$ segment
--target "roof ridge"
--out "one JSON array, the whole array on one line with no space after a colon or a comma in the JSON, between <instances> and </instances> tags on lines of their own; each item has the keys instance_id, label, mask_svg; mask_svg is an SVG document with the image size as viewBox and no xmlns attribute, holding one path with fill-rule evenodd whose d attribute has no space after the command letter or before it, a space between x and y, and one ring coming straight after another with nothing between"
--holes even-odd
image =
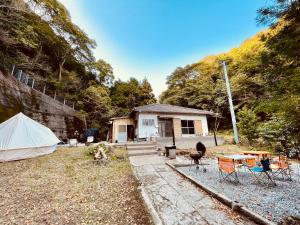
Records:
<instances>
[{"instance_id":1,"label":"roof ridge","mask_svg":"<svg viewBox=\"0 0 300 225\"><path fill-rule=\"evenodd\" d=\"M212 112L208 110L196 109L197 108L186 107L175 105L168 104L162 103L156 103L154 104L150 104L137 107L134 108L133 111L137 111L144 112L148 111L159 112L167 112L169 109L169 112L173 112L177 111L177 113L182 112L180 113L206 114L211 114Z\"/></svg>"},{"instance_id":2,"label":"roof ridge","mask_svg":"<svg viewBox=\"0 0 300 225\"><path fill-rule=\"evenodd\" d=\"M209 112L209 110L198 109L190 107L185 107L176 105L166 104L160 104L163 105L168 105L173 107L182 108L196 110L205 111Z\"/></svg>"}]
</instances>

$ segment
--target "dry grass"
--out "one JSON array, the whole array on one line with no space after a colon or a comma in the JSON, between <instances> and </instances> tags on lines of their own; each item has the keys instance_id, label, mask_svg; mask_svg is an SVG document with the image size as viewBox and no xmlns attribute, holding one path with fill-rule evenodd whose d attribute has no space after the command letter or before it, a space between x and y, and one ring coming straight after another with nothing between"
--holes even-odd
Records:
<instances>
[{"instance_id":1,"label":"dry grass","mask_svg":"<svg viewBox=\"0 0 300 225\"><path fill-rule=\"evenodd\" d=\"M85 148L66 148L61 149L50 155L33 159L4 163L0 163L0 224L123 224L151 224L150 218L143 204L143 201L138 190L138 183L133 174L128 160L119 160L113 161L104 166L99 165L94 163L92 159L84 155Z\"/></svg>"}]
</instances>

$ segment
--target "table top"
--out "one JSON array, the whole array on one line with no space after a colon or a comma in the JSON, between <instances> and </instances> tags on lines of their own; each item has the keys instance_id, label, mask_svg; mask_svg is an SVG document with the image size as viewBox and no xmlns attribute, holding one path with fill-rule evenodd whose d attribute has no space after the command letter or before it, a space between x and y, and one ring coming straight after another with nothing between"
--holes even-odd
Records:
<instances>
[{"instance_id":1,"label":"table top","mask_svg":"<svg viewBox=\"0 0 300 225\"><path fill-rule=\"evenodd\" d=\"M236 160L252 159L256 159L256 158L255 156L247 155L235 154L231 154L233 155L225 155L222 157L231 159Z\"/></svg>"},{"instance_id":2,"label":"table top","mask_svg":"<svg viewBox=\"0 0 300 225\"><path fill-rule=\"evenodd\" d=\"M266 151L241 151L245 154L254 154L258 155L265 154L270 154L270 152Z\"/></svg>"}]
</instances>

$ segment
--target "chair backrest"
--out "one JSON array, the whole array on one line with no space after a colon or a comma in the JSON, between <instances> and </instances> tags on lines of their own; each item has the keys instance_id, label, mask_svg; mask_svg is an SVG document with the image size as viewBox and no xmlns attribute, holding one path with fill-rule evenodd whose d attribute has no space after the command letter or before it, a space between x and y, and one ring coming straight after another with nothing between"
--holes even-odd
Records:
<instances>
[{"instance_id":1,"label":"chair backrest","mask_svg":"<svg viewBox=\"0 0 300 225\"><path fill-rule=\"evenodd\" d=\"M256 160L253 158L249 158L245 160L247 165L247 166L251 168L256 166Z\"/></svg>"},{"instance_id":2,"label":"chair backrest","mask_svg":"<svg viewBox=\"0 0 300 225\"><path fill-rule=\"evenodd\" d=\"M288 162L288 158L285 156L279 156L279 161L278 165L280 168L285 169L289 167Z\"/></svg>"},{"instance_id":3,"label":"chair backrest","mask_svg":"<svg viewBox=\"0 0 300 225\"><path fill-rule=\"evenodd\" d=\"M196 145L196 149L197 151L201 156L202 157L205 155L206 149L205 145L201 142L198 142Z\"/></svg>"},{"instance_id":4,"label":"chair backrest","mask_svg":"<svg viewBox=\"0 0 300 225\"><path fill-rule=\"evenodd\" d=\"M271 170L270 165L270 161L268 158L266 159L261 160L261 163L264 171L270 171Z\"/></svg>"},{"instance_id":5,"label":"chair backrest","mask_svg":"<svg viewBox=\"0 0 300 225\"><path fill-rule=\"evenodd\" d=\"M222 157L219 157L218 160L219 169L223 171L223 172L230 173L235 172L235 166L234 161L235 160Z\"/></svg>"}]
</instances>

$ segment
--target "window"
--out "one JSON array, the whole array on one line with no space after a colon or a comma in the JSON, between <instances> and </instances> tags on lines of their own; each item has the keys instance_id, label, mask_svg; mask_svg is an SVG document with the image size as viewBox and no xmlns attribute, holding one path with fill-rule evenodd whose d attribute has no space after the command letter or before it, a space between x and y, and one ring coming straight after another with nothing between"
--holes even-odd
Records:
<instances>
[{"instance_id":1,"label":"window","mask_svg":"<svg viewBox=\"0 0 300 225\"><path fill-rule=\"evenodd\" d=\"M142 119L142 125L145 126L155 126L154 119Z\"/></svg>"},{"instance_id":2,"label":"window","mask_svg":"<svg viewBox=\"0 0 300 225\"><path fill-rule=\"evenodd\" d=\"M181 120L182 134L195 134L194 123L194 121L192 120Z\"/></svg>"},{"instance_id":3,"label":"window","mask_svg":"<svg viewBox=\"0 0 300 225\"><path fill-rule=\"evenodd\" d=\"M120 134L122 132L123 133L127 132L127 125L119 125L118 128Z\"/></svg>"}]
</instances>

